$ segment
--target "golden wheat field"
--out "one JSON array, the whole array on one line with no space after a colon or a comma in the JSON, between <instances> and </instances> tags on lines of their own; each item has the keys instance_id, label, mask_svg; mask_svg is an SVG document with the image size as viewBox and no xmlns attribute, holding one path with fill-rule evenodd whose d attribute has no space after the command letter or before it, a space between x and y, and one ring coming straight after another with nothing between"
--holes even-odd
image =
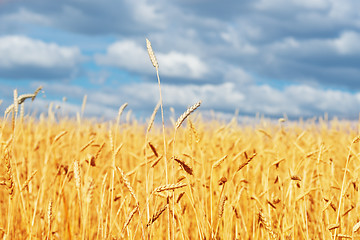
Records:
<instances>
[{"instance_id":1,"label":"golden wheat field","mask_svg":"<svg viewBox=\"0 0 360 240\"><path fill-rule=\"evenodd\" d=\"M36 119L29 115L1 121L0 236L4 239L345 239L358 239L359 205L359 158L358 127L343 121L314 121L290 123L261 121L255 126L240 125L235 120L228 122L202 120L201 115L193 114L177 126L165 125L165 146L161 126L152 124L151 118L146 125L124 120L119 116L117 120L100 123L84 119L57 118L49 112L49 116Z\"/></svg>"},{"instance_id":2,"label":"golden wheat field","mask_svg":"<svg viewBox=\"0 0 360 240\"><path fill-rule=\"evenodd\" d=\"M149 56L156 70L159 87L160 100L153 113L144 124L122 116L126 103L120 107L117 119L105 122L99 122L81 117L85 106L76 118L60 117L55 114L50 104L48 113L39 117L24 114L24 101L30 97L33 101L40 89L33 94L18 95L14 90L14 103L7 108L0 124L0 152L1 156L0 173L0 238L5 239L243 239L360 239L360 194L359 190L360 142L359 133L360 123L325 119L291 122L281 119L277 122L259 119L256 124L246 125L238 123L236 118L228 122L217 120L202 119L201 113L192 113L200 106L199 102L190 107L175 121L164 116L157 60L147 39ZM162 123L154 124L155 116L160 108Z\"/></svg>"}]
</instances>

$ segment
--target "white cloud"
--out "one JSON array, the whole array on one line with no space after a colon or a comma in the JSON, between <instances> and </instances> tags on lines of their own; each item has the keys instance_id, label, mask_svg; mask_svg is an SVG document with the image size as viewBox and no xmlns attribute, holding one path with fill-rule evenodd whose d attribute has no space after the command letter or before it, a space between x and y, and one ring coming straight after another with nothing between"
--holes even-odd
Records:
<instances>
[{"instance_id":1,"label":"white cloud","mask_svg":"<svg viewBox=\"0 0 360 240\"><path fill-rule=\"evenodd\" d=\"M52 112L54 112L56 117L57 116L63 117L68 116L76 116L76 114L81 113L81 105L74 103L66 102L58 100L51 100L38 98L30 104L26 105L25 109L29 108L33 109L40 113L48 113L49 107L52 104ZM116 119L118 111L114 108L105 106L95 102L87 102L86 106L85 104L84 115L86 117L95 117L99 119L109 120Z\"/></svg>"},{"instance_id":2,"label":"white cloud","mask_svg":"<svg viewBox=\"0 0 360 240\"><path fill-rule=\"evenodd\" d=\"M153 70L149 57L145 48L140 46L133 41L128 40L119 41L114 43L110 45L107 49L106 55L96 55L95 59L98 64L101 64L115 66L127 69L127 70L145 73L148 73ZM145 46L145 40L144 43Z\"/></svg>"},{"instance_id":3,"label":"white cloud","mask_svg":"<svg viewBox=\"0 0 360 240\"><path fill-rule=\"evenodd\" d=\"M165 26L166 22L166 21L163 15L158 6L152 5L146 0L142 0L134 1L128 0L128 5L131 9L133 13L134 19L140 23L152 26L156 26L157 27L161 26Z\"/></svg>"},{"instance_id":4,"label":"white cloud","mask_svg":"<svg viewBox=\"0 0 360 240\"><path fill-rule=\"evenodd\" d=\"M340 1L334 0L330 0L331 2L331 8L328 15L332 19L334 19L338 21L351 23L355 23L359 24L359 20L360 14L358 10L360 6L360 5L359 1L349 0L344 0Z\"/></svg>"},{"instance_id":5,"label":"white cloud","mask_svg":"<svg viewBox=\"0 0 360 240\"><path fill-rule=\"evenodd\" d=\"M253 84L243 85L231 82L217 84L205 84L201 85L189 84L180 85L162 84L162 88L163 100L166 108L173 107L177 110L176 114L180 114L192 105L202 99L201 112L214 110L226 115L237 110L242 114L253 116L257 113L263 114L268 117L279 117L285 114L292 118L320 116L327 112L330 116L336 116L340 118L356 118L360 110L360 93L352 93L336 90L322 89L318 87L314 87L303 84L287 86L280 90L268 85L257 85ZM54 105L60 105L63 113L74 114L81 111L81 100L86 93L87 95L87 102L85 112L86 116L95 116L99 118L111 119L115 119L117 114L118 108L125 102L130 103L128 108L137 113L141 113L144 118L150 116L153 109L159 99L158 85L155 81L154 83L140 83L126 84L110 89L105 89L87 90L79 87L74 89L69 88L67 93L66 87L62 87L56 83L48 83L44 85L45 92L50 96L56 96L60 100L64 96L68 96L68 102L63 102L59 100L54 101ZM41 112L48 111L45 102L49 105L50 100L45 100L39 97L35 100L36 106L41 106Z\"/></svg>"},{"instance_id":6,"label":"white cloud","mask_svg":"<svg viewBox=\"0 0 360 240\"><path fill-rule=\"evenodd\" d=\"M333 44L336 50L341 54L345 55L349 55L360 54L360 44L359 46L360 40L360 33L352 31L346 31L342 33L340 37L334 40L333 39Z\"/></svg>"},{"instance_id":7,"label":"white cloud","mask_svg":"<svg viewBox=\"0 0 360 240\"><path fill-rule=\"evenodd\" d=\"M73 68L81 59L81 55L80 50L76 47L66 47L60 46L54 43L46 43L42 41L23 36L5 36L0 38L0 68L13 68L25 66L45 68Z\"/></svg>"},{"instance_id":8,"label":"white cloud","mask_svg":"<svg viewBox=\"0 0 360 240\"><path fill-rule=\"evenodd\" d=\"M158 55L158 59L161 73L167 76L178 77L182 77L199 78L204 77L209 70L206 64L201 61L197 56L190 54L185 54L173 51L165 54L160 52Z\"/></svg>"},{"instance_id":9,"label":"white cloud","mask_svg":"<svg viewBox=\"0 0 360 240\"><path fill-rule=\"evenodd\" d=\"M106 55L99 55L95 56L95 60L100 64L110 65L120 67L132 71L143 73L150 73L154 71L145 48L145 40L143 47L130 40L124 40L112 44L108 47ZM174 51L167 53L155 52L157 57L159 64L159 70L162 76L193 78L200 78L205 76L209 70L206 64L196 56L192 54L187 54Z\"/></svg>"},{"instance_id":10,"label":"white cloud","mask_svg":"<svg viewBox=\"0 0 360 240\"><path fill-rule=\"evenodd\" d=\"M241 113L250 114L260 113L270 116L281 116L286 113L288 116L297 118L303 116L307 117L318 116L328 112L331 115L346 118L355 118L360 110L360 96L358 92L354 94L337 90L327 90L302 84L298 85L291 85L281 90L275 88L268 85L258 85L241 86L231 83L224 83L220 84L211 84L199 85L187 84L178 86L176 85L162 84L162 91L164 102L167 106L171 106L180 109L184 109L202 99L202 109L207 110L213 109L224 112L234 112L237 108ZM113 97L110 93L98 93L104 97L96 97L96 99L105 99L109 97L109 105L112 101L117 108L120 103L129 102L129 107L135 110L140 109L147 109L150 115L153 107L158 102L158 88L156 83L142 83L138 84L125 85L115 91L117 95L122 96L120 101L120 96L116 101L115 92Z\"/></svg>"},{"instance_id":11,"label":"white cloud","mask_svg":"<svg viewBox=\"0 0 360 240\"><path fill-rule=\"evenodd\" d=\"M255 46L251 44L245 39L247 36L251 38L256 38L260 36L261 34L259 30L256 26L244 26L241 24L242 25L237 28L231 27L227 27L227 29L226 30L221 32L220 35L223 40L228 43L232 45L232 51L236 50L242 55L247 54L245 55L250 55L257 54L258 50Z\"/></svg>"},{"instance_id":12,"label":"white cloud","mask_svg":"<svg viewBox=\"0 0 360 240\"><path fill-rule=\"evenodd\" d=\"M233 82L237 84L243 85L247 84L251 84L253 81L253 80L252 76L243 69L239 67L234 67L230 66L225 69L224 72L224 81L227 82Z\"/></svg>"}]
</instances>

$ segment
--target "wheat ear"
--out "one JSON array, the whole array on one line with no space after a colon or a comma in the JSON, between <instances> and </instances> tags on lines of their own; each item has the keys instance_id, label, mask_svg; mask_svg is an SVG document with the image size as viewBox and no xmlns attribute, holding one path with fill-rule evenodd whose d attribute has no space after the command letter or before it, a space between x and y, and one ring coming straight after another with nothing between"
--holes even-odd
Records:
<instances>
[{"instance_id":1,"label":"wheat ear","mask_svg":"<svg viewBox=\"0 0 360 240\"><path fill-rule=\"evenodd\" d=\"M217 168L218 167L224 162L228 155L226 155L224 156L218 160L213 164L212 168Z\"/></svg>"},{"instance_id":2,"label":"wheat ear","mask_svg":"<svg viewBox=\"0 0 360 240\"><path fill-rule=\"evenodd\" d=\"M155 55L151 45L151 43L146 37L146 44L148 53L151 61L154 67L157 69L159 68L158 62Z\"/></svg>"},{"instance_id":3,"label":"wheat ear","mask_svg":"<svg viewBox=\"0 0 360 240\"><path fill-rule=\"evenodd\" d=\"M37 170L33 171L29 178L26 180L20 190L21 193L29 184L32 179L33 179L37 172Z\"/></svg>"},{"instance_id":4,"label":"wheat ear","mask_svg":"<svg viewBox=\"0 0 360 240\"><path fill-rule=\"evenodd\" d=\"M148 144L150 147L152 151L157 158L159 157L159 155L154 145L150 142L148 142Z\"/></svg>"},{"instance_id":5,"label":"wheat ear","mask_svg":"<svg viewBox=\"0 0 360 240\"><path fill-rule=\"evenodd\" d=\"M123 229L122 227L122 232L124 231L131 221L136 212L138 211L139 205L136 205L135 207L130 213L124 224Z\"/></svg>"},{"instance_id":6,"label":"wheat ear","mask_svg":"<svg viewBox=\"0 0 360 240\"><path fill-rule=\"evenodd\" d=\"M175 129L178 129L186 118L193 112L201 105L201 101L198 102L187 109L177 120L175 124Z\"/></svg>"},{"instance_id":7,"label":"wheat ear","mask_svg":"<svg viewBox=\"0 0 360 240\"><path fill-rule=\"evenodd\" d=\"M78 195L78 199L79 203L80 213L82 213L82 204L81 187L81 178L79 162L78 160L75 160L73 164L74 171L75 183L76 188Z\"/></svg>"},{"instance_id":8,"label":"wheat ear","mask_svg":"<svg viewBox=\"0 0 360 240\"><path fill-rule=\"evenodd\" d=\"M155 213L153 215L147 224L146 227L148 227L159 218L162 213L167 209L168 205L167 203L165 206L164 206Z\"/></svg>"},{"instance_id":9,"label":"wheat ear","mask_svg":"<svg viewBox=\"0 0 360 240\"><path fill-rule=\"evenodd\" d=\"M181 183L181 182L179 183L171 184L163 185L158 187L153 190L153 193L158 192L166 191L171 190L177 189L180 188L187 186L187 184L185 183Z\"/></svg>"},{"instance_id":10,"label":"wheat ear","mask_svg":"<svg viewBox=\"0 0 360 240\"><path fill-rule=\"evenodd\" d=\"M119 167L117 167L118 171L119 171L125 185L128 189L130 193L136 202L137 205L139 205L139 202L137 197L132 187L131 187L130 183L122 169Z\"/></svg>"},{"instance_id":11,"label":"wheat ear","mask_svg":"<svg viewBox=\"0 0 360 240\"><path fill-rule=\"evenodd\" d=\"M178 162L181 167L184 171L190 175L193 175L193 169L183 161L180 159L176 157L172 158L177 162Z\"/></svg>"},{"instance_id":12,"label":"wheat ear","mask_svg":"<svg viewBox=\"0 0 360 240\"><path fill-rule=\"evenodd\" d=\"M277 233L273 230L270 223L265 216L262 211L261 209L259 212L259 221L264 227L268 232L270 235L272 239L277 239L278 237Z\"/></svg>"},{"instance_id":13,"label":"wheat ear","mask_svg":"<svg viewBox=\"0 0 360 240\"><path fill-rule=\"evenodd\" d=\"M12 172L11 161L10 163L11 159L10 152L8 151L6 151L4 156L5 166L6 166L7 178L6 176L7 183L6 185L9 193L10 199L12 199L14 195L15 184L14 181Z\"/></svg>"},{"instance_id":14,"label":"wheat ear","mask_svg":"<svg viewBox=\"0 0 360 240\"><path fill-rule=\"evenodd\" d=\"M251 157L248 158L247 154L248 153L244 152L245 158L246 156L246 161L240 165L237 171L238 172L244 167L250 163L250 161L258 154L254 153Z\"/></svg>"},{"instance_id":15,"label":"wheat ear","mask_svg":"<svg viewBox=\"0 0 360 240\"><path fill-rule=\"evenodd\" d=\"M53 216L52 211L52 207L53 203L51 198L49 201L47 215L48 213L48 221L49 233L49 235L51 230L52 216Z\"/></svg>"},{"instance_id":16,"label":"wheat ear","mask_svg":"<svg viewBox=\"0 0 360 240\"><path fill-rule=\"evenodd\" d=\"M16 97L14 94L14 103L9 106L5 111L5 115L7 114L14 109L14 108L18 108L18 105L22 104L26 99L31 98L33 102L38 93L42 88L41 86L33 93L35 94L23 94L18 97L16 91ZM17 113L17 110L15 109L16 111Z\"/></svg>"}]
</instances>

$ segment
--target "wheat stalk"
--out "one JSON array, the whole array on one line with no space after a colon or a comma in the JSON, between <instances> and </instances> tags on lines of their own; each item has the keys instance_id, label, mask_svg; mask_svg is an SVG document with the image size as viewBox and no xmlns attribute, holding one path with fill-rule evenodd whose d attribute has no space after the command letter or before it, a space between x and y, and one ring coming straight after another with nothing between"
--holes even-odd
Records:
<instances>
[{"instance_id":1,"label":"wheat stalk","mask_svg":"<svg viewBox=\"0 0 360 240\"><path fill-rule=\"evenodd\" d=\"M139 202L137 197L132 187L131 187L130 183L122 169L119 167L117 167L118 171L119 171L125 185L128 189L130 193L136 202L137 205L139 205Z\"/></svg>"},{"instance_id":2,"label":"wheat stalk","mask_svg":"<svg viewBox=\"0 0 360 240\"><path fill-rule=\"evenodd\" d=\"M156 69L157 71L159 67L158 62L157 60L154 52L151 45L151 43L146 37L146 44L148 53L151 61L153 65Z\"/></svg>"},{"instance_id":3,"label":"wheat stalk","mask_svg":"<svg viewBox=\"0 0 360 240\"><path fill-rule=\"evenodd\" d=\"M78 191L80 192L81 184L81 177L79 163L76 159L74 162L74 173L75 181L75 185Z\"/></svg>"},{"instance_id":4,"label":"wheat stalk","mask_svg":"<svg viewBox=\"0 0 360 240\"><path fill-rule=\"evenodd\" d=\"M122 229L122 233L124 231L131 221L133 217L138 210L139 209L139 205L136 205L134 209L130 212L127 219L126 220Z\"/></svg>"},{"instance_id":5,"label":"wheat stalk","mask_svg":"<svg viewBox=\"0 0 360 240\"><path fill-rule=\"evenodd\" d=\"M94 139L91 140L80 149L80 152L82 152L94 142Z\"/></svg>"},{"instance_id":6,"label":"wheat stalk","mask_svg":"<svg viewBox=\"0 0 360 240\"><path fill-rule=\"evenodd\" d=\"M120 119L123 112L128 105L128 103L124 103L119 109L117 118L116 125L117 127L120 123Z\"/></svg>"},{"instance_id":7,"label":"wheat stalk","mask_svg":"<svg viewBox=\"0 0 360 240\"><path fill-rule=\"evenodd\" d=\"M201 101L198 102L187 109L177 120L175 124L175 129L178 129L186 118L193 112L201 105Z\"/></svg>"},{"instance_id":8,"label":"wheat stalk","mask_svg":"<svg viewBox=\"0 0 360 240\"><path fill-rule=\"evenodd\" d=\"M48 220L47 218L48 222L48 238L46 239L50 239L51 232L52 222L52 218L53 214L52 210L53 206L52 207L53 203L51 197L48 204L47 214Z\"/></svg>"},{"instance_id":9,"label":"wheat stalk","mask_svg":"<svg viewBox=\"0 0 360 240\"><path fill-rule=\"evenodd\" d=\"M97 160L101 152L105 145L105 141L100 147L96 153L94 157L94 161Z\"/></svg>"},{"instance_id":10,"label":"wheat stalk","mask_svg":"<svg viewBox=\"0 0 360 240\"><path fill-rule=\"evenodd\" d=\"M52 215L53 215L52 212L52 206L53 204L52 199L50 199L48 204L48 208L47 215L48 213L47 217L48 215L48 221L49 231L51 231Z\"/></svg>"},{"instance_id":11,"label":"wheat stalk","mask_svg":"<svg viewBox=\"0 0 360 240\"><path fill-rule=\"evenodd\" d=\"M176 203L179 203L182 197L184 196L185 192L181 192L178 197L176 201Z\"/></svg>"},{"instance_id":12,"label":"wheat stalk","mask_svg":"<svg viewBox=\"0 0 360 240\"><path fill-rule=\"evenodd\" d=\"M180 159L176 157L172 158L177 162L178 162L181 167L184 171L190 175L193 175L193 169L183 161Z\"/></svg>"},{"instance_id":13,"label":"wheat stalk","mask_svg":"<svg viewBox=\"0 0 360 240\"><path fill-rule=\"evenodd\" d=\"M163 150L164 152L165 172L165 179L167 185L169 181L168 179L168 175L167 156L167 148L165 132L165 120L164 116L163 103L161 87L160 79L159 74L159 65L156 59L153 49L152 49L150 41L146 38L146 43L149 56L152 63L156 70L157 79L158 79L159 94L160 100L159 99L161 111L162 125L163 142L164 148ZM168 211L168 229L170 229L170 211ZM168 239L172 238L171 237L171 233L172 232L168 231Z\"/></svg>"},{"instance_id":14,"label":"wheat stalk","mask_svg":"<svg viewBox=\"0 0 360 240\"><path fill-rule=\"evenodd\" d=\"M159 156L157 152L155 147L154 146L151 142L148 142L148 144L150 147L155 156L158 158Z\"/></svg>"},{"instance_id":15,"label":"wheat stalk","mask_svg":"<svg viewBox=\"0 0 360 240\"><path fill-rule=\"evenodd\" d=\"M14 107L15 115L17 115L18 111L19 102L18 98L18 94L17 89L14 89L14 95L13 93L14 97Z\"/></svg>"},{"instance_id":16,"label":"wheat stalk","mask_svg":"<svg viewBox=\"0 0 360 240\"><path fill-rule=\"evenodd\" d=\"M238 172L244 167L249 164L252 160L257 154L255 152L249 159L247 156L246 152L244 152L245 158L246 156L246 161L240 165L237 171Z\"/></svg>"},{"instance_id":17,"label":"wheat stalk","mask_svg":"<svg viewBox=\"0 0 360 240\"><path fill-rule=\"evenodd\" d=\"M93 178L89 176L87 180L86 193L86 199L87 203L90 203L92 201L94 189L95 187L94 179Z\"/></svg>"},{"instance_id":18,"label":"wheat stalk","mask_svg":"<svg viewBox=\"0 0 360 240\"><path fill-rule=\"evenodd\" d=\"M213 164L212 168L217 168L218 167L224 162L228 155L226 155L224 156L218 160Z\"/></svg>"},{"instance_id":19,"label":"wheat stalk","mask_svg":"<svg viewBox=\"0 0 360 240\"><path fill-rule=\"evenodd\" d=\"M7 175L6 179L7 183L6 185L9 193L10 199L13 199L15 186L12 170L11 161L11 156L9 151L5 151L5 154L3 158L5 163L6 171Z\"/></svg>"},{"instance_id":20,"label":"wheat stalk","mask_svg":"<svg viewBox=\"0 0 360 240\"><path fill-rule=\"evenodd\" d=\"M168 205L167 203L166 205L165 205L155 213L153 215L148 222L146 226L147 227L148 227L159 218L162 213L167 209Z\"/></svg>"},{"instance_id":21,"label":"wheat stalk","mask_svg":"<svg viewBox=\"0 0 360 240\"><path fill-rule=\"evenodd\" d=\"M5 115L7 114L15 108L15 112L17 112L18 105L22 104L25 100L31 98L33 102L38 93L42 88L41 86L33 93L35 94L23 94L18 97L17 94L17 90L16 92L16 96L14 93L14 103L9 106L5 111Z\"/></svg>"},{"instance_id":22,"label":"wheat stalk","mask_svg":"<svg viewBox=\"0 0 360 240\"><path fill-rule=\"evenodd\" d=\"M55 136L54 140L53 140L52 144L54 144L62 137L67 134L67 131L63 131L61 132Z\"/></svg>"},{"instance_id":23,"label":"wheat stalk","mask_svg":"<svg viewBox=\"0 0 360 240\"><path fill-rule=\"evenodd\" d=\"M158 102L151 116L148 124L147 131L146 131L147 133L150 132L151 129L153 125L155 118L155 117L160 106L160 102Z\"/></svg>"},{"instance_id":24,"label":"wheat stalk","mask_svg":"<svg viewBox=\"0 0 360 240\"><path fill-rule=\"evenodd\" d=\"M153 190L153 193L158 192L166 191L171 190L177 189L180 188L187 186L187 184L185 183L181 183L181 182L179 183L171 184L163 185L158 187Z\"/></svg>"},{"instance_id":25,"label":"wheat stalk","mask_svg":"<svg viewBox=\"0 0 360 240\"><path fill-rule=\"evenodd\" d=\"M195 142L198 143L200 141L199 136L199 135L192 122L190 118L188 118L188 120L189 126L191 131L190 131L193 135L195 139ZM192 139L191 137L190 139Z\"/></svg>"},{"instance_id":26,"label":"wheat stalk","mask_svg":"<svg viewBox=\"0 0 360 240\"><path fill-rule=\"evenodd\" d=\"M262 211L263 210L260 210L258 215L259 217L259 221L264 227L268 232L270 235L272 239L278 239L278 235L277 234L272 228L270 223L265 216Z\"/></svg>"},{"instance_id":27,"label":"wheat stalk","mask_svg":"<svg viewBox=\"0 0 360 240\"><path fill-rule=\"evenodd\" d=\"M20 190L21 193L29 184L32 179L33 179L37 172L37 170L33 171L29 178L26 180Z\"/></svg>"},{"instance_id":28,"label":"wheat stalk","mask_svg":"<svg viewBox=\"0 0 360 240\"><path fill-rule=\"evenodd\" d=\"M157 158L151 166L151 168L154 168L160 161L162 157L163 156L161 156Z\"/></svg>"},{"instance_id":29,"label":"wheat stalk","mask_svg":"<svg viewBox=\"0 0 360 240\"><path fill-rule=\"evenodd\" d=\"M221 219L223 215L225 202L229 199L228 198L226 195L223 195L220 200L220 202L218 212L218 218Z\"/></svg>"}]
</instances>

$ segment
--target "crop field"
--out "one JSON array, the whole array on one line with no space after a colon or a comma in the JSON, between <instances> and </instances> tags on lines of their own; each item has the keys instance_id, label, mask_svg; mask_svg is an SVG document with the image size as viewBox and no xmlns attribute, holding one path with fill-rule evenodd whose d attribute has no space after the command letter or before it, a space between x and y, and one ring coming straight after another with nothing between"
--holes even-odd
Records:
<instances>
[{"instance_id":1,"label":"crop field","mask_svg":"<svg viewBox=\"0 0 360 240\"><path fill-rule=\"evenodd\" d=\"M227 123L216 121L203 121L200 114L182 115L187 118L165 127L165 136L160 125L152 125L152 118L145 124L140 124L135 121L130 122L120 117L113 121L98 123L85 119L59 119L50 111L48 117L15 116L1 122L0 211L0 236L4 239L342 239L357 239L359 215L359 159L358 126L344 121L313 121L292 123L281 120L277 123L261 121L255 126L240 125L234 120Z\"/></svg>"},{"instance_id":2,"label":"crop field","mask_svg":"<svg viewBox=\"0 0 360 240\"><path fill-rule=\"evenodd\" d=\"M283 119L272 121L261 119L250 125L239 124L235 118L229 121L203 119L199 110L201 102L196 103L175 119L170 119L163 114L160 81L156 59L148 41L149 54L157 73L159 84L160 101L144 124L125 116L124 111L126 104L120 107L117 119L101 122L83 118L81 112L74 118L56 116L50 104L48 112L37 117L24 114L24 101L34 100L40 88L33 94L18 95L14 90L14 103L6 109L4 117L0 122L0 239L7 239L334 239L360 239L360 181L360 140L359 136L360 122L319 119L293 122ZM155 116L161 114L162 123L154 122Z\"/></svg>"}]
</instances>

